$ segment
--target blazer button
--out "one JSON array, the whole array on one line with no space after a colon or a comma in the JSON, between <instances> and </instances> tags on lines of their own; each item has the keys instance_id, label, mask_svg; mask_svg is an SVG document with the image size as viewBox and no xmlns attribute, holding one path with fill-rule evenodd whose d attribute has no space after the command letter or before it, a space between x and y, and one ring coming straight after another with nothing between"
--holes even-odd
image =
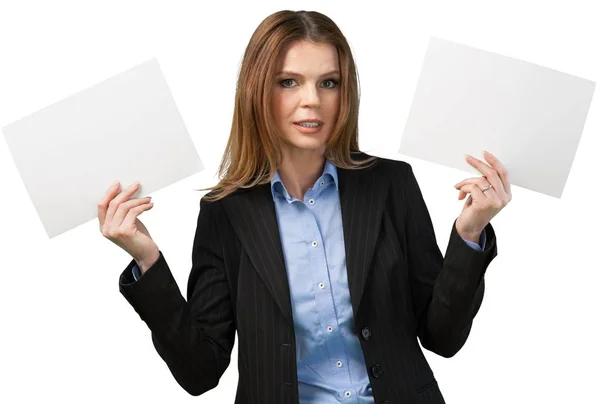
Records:
<instances>
[{"instance_id":1,"label":"blazer button","mask_svg":"<svg viewBox=\"0 0 600 404\"><path fill-rule=\"evenodd\" d=\"M380 365L379 366L378 364L371 367L371 373L373 377L378 378L380 377L383 372L383 371Z\"/></svg>"},{"instance_id":2,"label":"blazer button","mask_svg":"<svg viewBox=\"0 0 600 404\"><path fill-rule=\"evenodd\" d=\"M361 332L362 336L364 340L369 340L372 334L371 333L370 329L368 327L364 327Z\"/></svg>"}]
</instances>

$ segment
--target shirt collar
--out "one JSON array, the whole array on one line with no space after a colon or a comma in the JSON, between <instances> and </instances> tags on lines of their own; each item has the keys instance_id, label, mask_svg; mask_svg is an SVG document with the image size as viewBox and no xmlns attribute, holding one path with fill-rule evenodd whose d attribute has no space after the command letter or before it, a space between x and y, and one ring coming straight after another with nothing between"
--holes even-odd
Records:
<instances>
[{"instance_id":1,"label":"shirt collar","mask_svg":"<svg viewBox=\"0 0 600 404\"><path fill-rule=\"evenodd\" d=\"M316 182L312 189L317 189L320 183L320 182L324 181L326 185L332 182L335 184L336 190L339 190L338 183L338 178L337 167L332 163L328 160L326 160L325 166L322 174ZM276 171L271 181L271 190L274 200L277 195L283 196L291 202L291 195L289 195L282 181L278 171Z\"/></svg>"}]
</instances>

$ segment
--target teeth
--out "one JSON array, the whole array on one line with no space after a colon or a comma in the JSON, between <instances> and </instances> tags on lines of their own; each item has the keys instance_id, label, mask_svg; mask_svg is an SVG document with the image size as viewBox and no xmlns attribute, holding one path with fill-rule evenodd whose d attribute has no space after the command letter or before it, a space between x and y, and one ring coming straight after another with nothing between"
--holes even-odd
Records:
<instances>
[{"instance_id":1,"label":"teeth","mask_svg":"<svg viewBox=\"0 0 600 404\"><path fill-rule=\"evenodd\" d=\"M312 128L317 127L321 124L317 123L304 122L302 123L298 123L298 125L305 127L310 127Z\"/></svg>"}]
</instances>

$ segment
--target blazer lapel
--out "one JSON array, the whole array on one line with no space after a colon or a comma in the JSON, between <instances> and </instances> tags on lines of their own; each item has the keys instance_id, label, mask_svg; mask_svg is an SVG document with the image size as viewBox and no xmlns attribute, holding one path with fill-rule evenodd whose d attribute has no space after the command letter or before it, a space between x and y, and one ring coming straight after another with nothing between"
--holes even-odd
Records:
<instances>
[{"instance_id":1,"label":"blazer lapel","mask_svg":"<svg viewBox=\"0 0 600 404\"><path fill-rule=\"evenodd\" d=\"M223 200L225 208L229 215L232 224L252 264L280 308L284 316L293 324L293 320L289 287L278 225L270 184L263 184Z\"/></svg>"},{"instance_id":2,"label":"blazer lapel","mask_svg":"<svg viewBox=\"0 0 600 404\"><path fill-rule=\"evenodd\" d=\"M338 168L339 189L346 257L346 265L351 298L354 315L357 315L363 293L367 280L380 230L382 217L389 184L385 177L372 167L358 170L349 170Z\"/></svg>"},{"instance_id":3,"label":"blazer lapel","mask_svg":"<svg viewBox=\"0 0 600 404\"><path fill-rule=\"evenodd\" d=\"M353 310L357 313L367 279L380 229L380 225L389 182L381 175L373 175L372 168L353 170L337 168L339 193L342 216L347 272ZM251 262L286 318L293 324L293 319L289 286L285 266L281 241L270 184L264 184L224 199L223 203L233 226Z\"/></svg>"}]
</instances>

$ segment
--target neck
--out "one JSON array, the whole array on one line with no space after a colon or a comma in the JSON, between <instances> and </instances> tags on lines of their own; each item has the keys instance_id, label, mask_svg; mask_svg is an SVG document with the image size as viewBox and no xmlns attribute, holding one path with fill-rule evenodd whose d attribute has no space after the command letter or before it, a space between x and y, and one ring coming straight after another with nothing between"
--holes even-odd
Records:
<instances>
[{"instance_id":1,"label":"neck","mask_svg":"<svg viewBox=\"0 0 600 404\"><path fill-rule=\"evenodd\" d=\"M287 191L295 198L302 200L307 190L310 189L321 175L325 165L325 159L323 151L311 150L297 150L293 151L284 151L283 159L278 171Z\"/></svg>"}]
</instances>

